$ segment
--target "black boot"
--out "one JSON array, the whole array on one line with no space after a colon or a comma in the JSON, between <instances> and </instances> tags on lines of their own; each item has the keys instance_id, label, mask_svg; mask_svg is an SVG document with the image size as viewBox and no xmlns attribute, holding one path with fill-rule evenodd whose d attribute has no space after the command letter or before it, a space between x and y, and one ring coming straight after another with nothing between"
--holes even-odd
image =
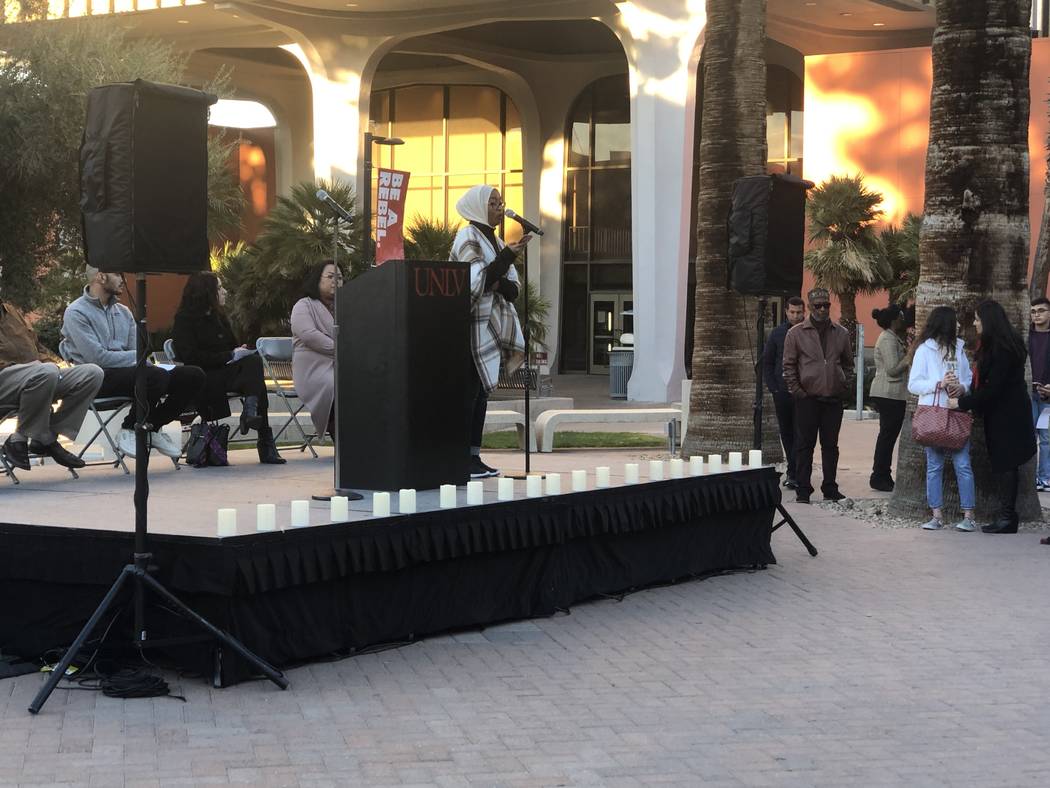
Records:
<instances>
[{"instance_id":1,"label":"black boot","mask_svg":"<svg viewBox=\"0 0 1050 788\"><path fill-rule=\"evenodd\" d=\"M981 528L982 532L993 534L1015 534L1018 530L1019 517L1016 510L1016 500L1018 492L1019 478L1018 469L995 475L1000 503L999 512L994 522Z\"/></svg>"},{"instance_id":2,"label":"black boot","mask_svg":"<svg viewBox=\"0 0 1050 788\"><path fill-rule=\"evenodd\" d=\"M286 459L282 458L278 452L276 447L272 430L267 424L259 428L258 433L257 447L260 464L286 464Z\"/></svg>"},{"instance_id":3,"label":"black boot","mask_svg":"<svg viewBox=\"0 0 1050 788\"><path fill-rule=\"evenodd\" d=\"M255 396L248 396L244 398L240 419L240 432L245 435L251 430L261 431L261 430L266 419L264 415L260 414L259 407L259 398Z\"/></svg>"}]
</instances>

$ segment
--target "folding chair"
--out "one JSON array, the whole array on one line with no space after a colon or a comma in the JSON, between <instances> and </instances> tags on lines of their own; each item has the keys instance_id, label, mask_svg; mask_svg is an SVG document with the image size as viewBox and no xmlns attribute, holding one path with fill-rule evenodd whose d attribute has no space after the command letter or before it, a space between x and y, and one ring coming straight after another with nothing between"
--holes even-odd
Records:
<instances>
[{"instance_id":1,"label":"folding chair","mask_svg":"<svg viewBox=\"0 0 1050 788\"><path fill-rule=\"evenodd\" d=\"M296 391L292 379L293 338L289 337L260 337L256 343L265 374L268 379L267 390L281 401L290 416L274 437L276 443L282 434L292 426L298 431L303 441L298 447L301 452L308 448L314 458L319 456L311 443L319 437L314 434L308 435L299 423L298 416L305 409L305 404Z\"/></svg>"},{"instance_id":2,"label":"folding chair","mask_svg":"<svg viewBox=\"0 0 1050 788\"><path fill-rule=\"evenodd\" d=\"M84 468L99 465L112 465L114 469L119 465L128 473L127 465L124 464L124 456L106 429L110 421L120 413L121 409L132 400L119 397L97 399L88 407L88 411L99 420L99 427L77 454L77 459L84 459L84 455L100 435L105 435L116 459L85 463ZM15 472L15 466L0 446L0 471L17 484L21 482ZM0 422L15 414L14 410L0 412ZM46 455L29 453L29 459L39 459L43 465ZM79 480L80 476L75 468L66 468L70 476ZM102 413L110 411L109 416L103 417Z\"/></svg>"},{"instance_id":3,"label":"folding chair","mask_svg":"<svg viewBox=\"0 0 1050 788\"><path fill-rule=\"evenodd\" d=\"M110 432L110 425L126 406L133 406L134 400L130 397L111 396L107 397L95 398L89 408L89 413L96 419L98 427L91 436L83 445L76 457L83 459L88 449L103 435L113 453L115 459L87 462L85 467L109 466L121 468L126 476L130 473L124 460L125 455Z\"/></svg>"},{"instance_id":4,"label":"folding chair","mask_svg":"<svg viewBox=\"0 0 1050 788\"><path fill-rule=\"evenodd\" d=\"M0 442L0 472L9 477L17 486L20 482L15 472L15 468L8 458L2 446L2 442ZM11 416L14 411L0 411L0 422L2 422Z\"/></svg>"}]
</instances>

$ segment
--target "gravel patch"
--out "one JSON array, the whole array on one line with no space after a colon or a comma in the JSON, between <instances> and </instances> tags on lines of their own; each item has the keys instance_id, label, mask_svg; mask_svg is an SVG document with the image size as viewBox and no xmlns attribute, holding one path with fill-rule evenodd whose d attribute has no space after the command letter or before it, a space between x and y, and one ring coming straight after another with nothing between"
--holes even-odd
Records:
<instances>
[{"instance_id":1,"label":"gravel patch","mask_svg":"<svg viewBox=\"0 0 1050 788\"><path fill-rule=\"evenodd\" d=\"M892 515L888 512L889 499L883 498L857 499L847 498L840 502L814 501L813 505L818 506L822 509L869 523L874 527L891 529L910 528L919 528L926 519L903 518ZM1022 522L1019 527L1019 532L1050 533L1050 509L1043 508L1043 522Z\"/></svg>"}]
</instances>

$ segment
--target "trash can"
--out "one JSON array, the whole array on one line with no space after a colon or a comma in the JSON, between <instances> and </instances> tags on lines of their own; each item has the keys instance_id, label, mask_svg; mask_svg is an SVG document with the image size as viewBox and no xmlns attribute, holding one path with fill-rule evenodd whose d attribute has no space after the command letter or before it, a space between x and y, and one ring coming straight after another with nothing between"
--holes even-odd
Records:
<instances>
[{"instance_id":1,"label":"trash can","mask_svg":"<svg viewBox=\"0 0 1050 788\"><path fill-rule=\"evenodd\" d=\"M633 361L634 349L630 347L615 347L610 350L609 360L610 380L610 399L626 399L628 392L628 384L633 368Z\"/></svg>"}]
</instances>

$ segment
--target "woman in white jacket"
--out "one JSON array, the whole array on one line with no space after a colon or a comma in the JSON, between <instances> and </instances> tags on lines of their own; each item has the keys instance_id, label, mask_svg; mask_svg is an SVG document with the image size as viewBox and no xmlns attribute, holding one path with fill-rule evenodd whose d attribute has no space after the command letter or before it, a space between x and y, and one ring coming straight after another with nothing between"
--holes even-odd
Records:
<instances>
[{"instance_id":1,"label":"woman in white jacket","mask_svg":"<svg viewBox=\"0 0 1050 788\"><path fill-rule=\"evenodd\" d=\"M912 362L908 383L909 392L919 397L918 404L948 406L948 399L957 397L969 391L972 381L972 372L961 339L957 338L957 317L954 309L942 306L934 308L928 317ZM954 451L925 446L926 460L927 501L932 510L932 518L921 527L928 530L942 529L943 473L945 461L950 454L958 483L960 502L964 516L954 527L961 531L974 531L975 485L970 460L970 444L968 440L961 450Z\"/></svg>"}]
</instances>

